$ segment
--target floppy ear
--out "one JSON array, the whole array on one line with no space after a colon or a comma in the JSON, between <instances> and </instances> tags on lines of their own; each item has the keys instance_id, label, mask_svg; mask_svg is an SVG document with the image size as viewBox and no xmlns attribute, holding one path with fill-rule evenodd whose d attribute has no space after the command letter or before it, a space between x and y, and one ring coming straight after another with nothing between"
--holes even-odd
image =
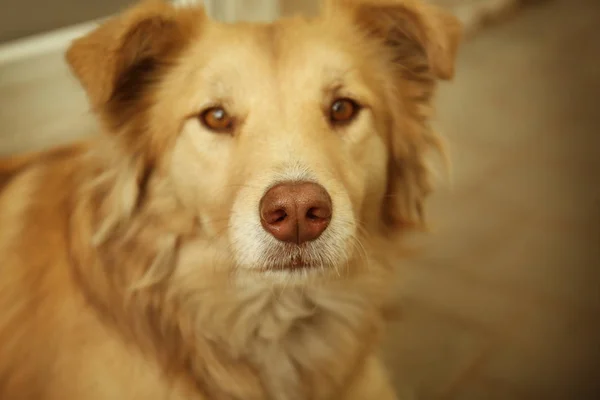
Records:
<instances>
[{"instance_id":1,"label":"floppy ear","mask_svg":"<svg viewBox=\"0 0 600 400\"><path fill-rule=\"evenodd\" d=\"M360 26L368 35L381 40L394 53L395 61L402 62L408 61L404 57L415 59L421 57L421 61L436 78L443 79L451 79L454 74L454 63L456 55L462 36L462 27L457 18L435 6L429 4L422 0L327 0L325 4L325 12L331 15L341 12L346 14L350 14L356 24ZM404 65L409 68L415 65ZM407 54L412 50L414 54Z\"/></svg>"},{"instance_id":2,"label":"floppy ear","mask_svg":"<svg viewBox=\"0 0 600 400\"><path fill-rule=\"evenodd\" d=\"M420 226L424 224L423 200L430 191L429 174L425 161L425 153L432 148L441 149L441 142L428 124L431 113L431 99L438 80L453 78L455 59L462 36L461 26L457 18L421 0L327 0L326 11L330 17L342 14L351 18L351 22L376 46L381 46L383 59L390 74L387 103L392 105L389 138L390 157L388 177L388 190L383 209L384 222L391 227Z\"/></svg>"},{"instance_id":3,"label":"floppy ear","mask_svg":"<svg viewBox=\"0 0 600 400\"><path fill-rule=\"evenodd\" d=\"M66 54L67 62L85 90L91 105L105 131L113 135L118 148L127 155L135 158L134 162L144 169L153 163L164 151L165 141L172 137L164 132L152 132L148 123L149 112L155 102L154 89L166 74L176 63L177 57L196 36L197 31L204 26L205 15L201 6L176 9L172 4L158 0L145 0L105 22L92 32L72 43Z\"/></svg>"},{"instance_id":4,"label":"floppy ear","mask_svg":"<svg viewBox=\"0 0 600 400\"><path fill-rule=\"evenodd\" d=\"M93 107L100 107L119 94L120 90L138 91L142 88L135 85L143 85L159 66L160 60L179 51L185 42L187 32L194 24L186 23L185 19L190 19L190 15L181 13L171 4L158 0L146 0L107 21L87 35L74 41L67 52L66 58L73 72L84 88ZM196 12L195 17L202 16Z\"/></svg>"}]
</instances>

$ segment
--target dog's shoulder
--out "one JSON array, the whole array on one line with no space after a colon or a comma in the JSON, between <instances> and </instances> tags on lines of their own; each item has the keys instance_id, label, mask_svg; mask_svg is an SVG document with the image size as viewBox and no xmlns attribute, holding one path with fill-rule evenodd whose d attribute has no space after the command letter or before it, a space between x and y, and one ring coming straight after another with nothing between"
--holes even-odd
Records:
<instances>
[{"instance_id":1,"label":"dog's shoulder","mask_svg":"<svg viewBox=\"0 0 600 400\"><path fill-rule=\"evenodd\" d=\"M90 141L83 141L72 144L46 149L18 154L4 157L0 157L0 195L2 195L11 182L21 175L27 172L32 168L45 166L48 167L54 165L58 162L68 162L76 158L87 150L90 145Z\"/></svg>"}]
</instances>

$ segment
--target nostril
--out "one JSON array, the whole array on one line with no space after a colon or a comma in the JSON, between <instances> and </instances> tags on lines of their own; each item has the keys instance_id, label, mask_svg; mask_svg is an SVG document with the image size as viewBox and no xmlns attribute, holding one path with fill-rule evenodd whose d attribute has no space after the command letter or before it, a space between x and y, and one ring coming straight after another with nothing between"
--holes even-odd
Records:
<instances>
[{"instance_id":1,"label":"nostril","mask_svg":"<svg viewBox=\"0 0 600 400\"><path fill-rule=\"evenodd\" d=\"M283 222L288 216L287 212L283 209L275 209L277 210L272 210L265 213L262 216L263 221L267 223L268 224L275 224Z\"/></svg>"},{"instance_id":2,"label":"nostril","mask_svg":"<svg viewBox=\"0 0 600 400\"><path fill-rule=\"evenodd\" d=\"M311 207L307 212L306 217L310 220L315 221L329 219L331 216L331 212L326 209L327 208L319 207Z\"/></svg>"},{"instance_id":3,"label":"nostril","mask_svg":"<svg viewBox=\"0 0 600 400\"><path fill-rule=\"evenodd\" d=\"M287 213L284 212L286 211L283 211L278 214L280 214L275 221L276 223L279 222L283 221L287 217Z\"/></svg>"}]
</instances>

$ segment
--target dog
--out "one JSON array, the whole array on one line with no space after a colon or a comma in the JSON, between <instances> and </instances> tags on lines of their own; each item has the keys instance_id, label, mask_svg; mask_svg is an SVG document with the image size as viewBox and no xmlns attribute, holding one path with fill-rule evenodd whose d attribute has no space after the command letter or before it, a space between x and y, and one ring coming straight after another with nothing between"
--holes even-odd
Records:
<instances>
[{"instance_id":1,"label":"dog","mask_svg":"<svg viewBox=\"0 0 600 400\"><path fill-rule=\"evenodd\" d=\"M264 24L212 22L199 6L179 7L161 1L144 1L108 20L86 36L73 41L65 57L85 91L103 134L80 143L0 161L0 398L27 400L185 399L246 400L389 400L398 398L377 351L393 281L393 267L402 235L425 224L424 203L431 189L427 154L440 148L440 139L429 125L436 82L451 79L462 31L456 18L418 0L326 0L321 15L310 19L295 17Z\"/></svg>"}]
</instances>

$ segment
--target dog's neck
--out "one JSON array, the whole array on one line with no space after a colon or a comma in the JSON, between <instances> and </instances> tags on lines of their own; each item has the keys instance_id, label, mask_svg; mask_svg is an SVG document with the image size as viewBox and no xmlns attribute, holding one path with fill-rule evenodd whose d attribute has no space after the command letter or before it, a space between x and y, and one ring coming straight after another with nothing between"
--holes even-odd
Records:
<instances>
[{"instance_id":1,"label":"dog's neck","mask_svg":"<svg viewBox=\"0 0 600 400\"><path fill-rule=\"evenodd\" d=\"M134 343L151 358L156 359L175 380L184 377L210 399L276 399L280 400L329 399L339 393L374 345L382 322L383 295L386 291L388 268L379 260L361 257L355 262L369 262L369 268L357 268L357 273L304 285L266 283L256 275L231 275L232 265L226 256L229 247L220 239L203 238L201 234L193 235L183 221L189 220L175 212L167 219L153 213L151 205L124 221L114 220L108 230L102 226L112 219L106 213L109 195L92 190L85 204L76 205L72 220L74 232L73 255L76 273L81 279L81 286L98 314L125 339Z\"/></svg>"}]
</instances>

